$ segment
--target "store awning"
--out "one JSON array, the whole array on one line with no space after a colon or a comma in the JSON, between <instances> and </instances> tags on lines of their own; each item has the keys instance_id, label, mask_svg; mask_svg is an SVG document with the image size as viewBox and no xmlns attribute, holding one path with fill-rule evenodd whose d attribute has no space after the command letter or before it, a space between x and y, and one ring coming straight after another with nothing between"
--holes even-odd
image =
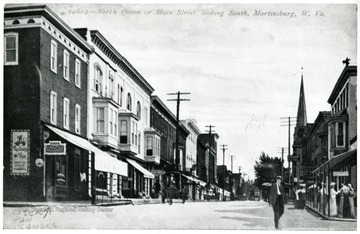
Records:
<instances>
[{"instance_id":1,"label":"store awning","mask_svg":"<svg viewBox=\"0 0 360 234\"><path fill-rule=\"evenodd\" d=\"M206 183L196 178L182 174L182 176L186 178L199 184L201 184L199 185L205 187Z\"/></svg>"},{"instance_id":2,"label":"store awning","mask_svg":"<svg viewBox=\"0 0 360 234\"><path fill-rule=\"evenodd\" d=\"M352 156L356 157L356 155L357 149L353 149L355 150L348 151L338 155L335 156L329 161L330 165L329 163L330 168L332 168L339 164L340 163L346 160L347 159L351 158Z\"/></svg>"},{"instance_id":3,"label":"store awning","mask_svg":"<svg viewBox=\"0 0 360 234\"><path fill-rule=\"evenodd\" d=\"M117 174L128 177L127 163L121 161L113 157L108 153L101 150L93 145L85 139L72 134L47 125L45 126L65 140L83 149L94 152L95 156L95 170L114 173Z\"/></svg>"},{"instance_id":4,"label":"store awning","mask_svg":"<svg viewBox=\"0 0 360 234\"><path fill-rule=\"evenodd\" d=\"M324 163L312 172L313 173L317 172L319 170L327 164L329 164L329 167L332 168L334 167L340 163L353 156L355 156L356 158L357 149L354 149L335 156Z\"/></svg>"},{"instance_id":5,"label":"store awning","mask_svg":"<svg viewBox=\"0 0 360 234\"><path fill-rule=\"evenodd\" d=\"M153 174L146 169L144 168L135 161L130 159L126 159L129 163L142 173L143 173L145 178L153 179L156 177Z\"/></svg>"}]
</instances>

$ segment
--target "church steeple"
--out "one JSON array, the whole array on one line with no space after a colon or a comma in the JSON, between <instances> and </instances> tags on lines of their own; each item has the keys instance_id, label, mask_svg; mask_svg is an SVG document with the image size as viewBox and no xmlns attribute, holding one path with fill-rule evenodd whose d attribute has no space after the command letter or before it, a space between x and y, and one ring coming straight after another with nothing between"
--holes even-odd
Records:
<instances>
[{"instance_id":1,"label":"church steeple","mask_svg":"<svg viewBox=\"0 0 360 234\"><path fill-rule=\"evenodd\" d=\"M303 78L303 69L302 67L301 82L300 91L298 108L297 117L297 122L296 126L298 127L302 126L306 126L307 122L306 106L304 89Z\"/></svg>"}]
</instances>

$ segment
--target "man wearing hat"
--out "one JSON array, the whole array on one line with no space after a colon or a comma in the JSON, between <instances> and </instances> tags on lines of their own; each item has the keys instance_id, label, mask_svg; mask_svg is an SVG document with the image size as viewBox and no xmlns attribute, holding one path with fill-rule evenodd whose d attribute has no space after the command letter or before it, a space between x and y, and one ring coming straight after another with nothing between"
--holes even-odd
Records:
<instances>
[{"instance_id":1,"label":"man wearing hat","mask_svg":"<svg viewBox=\"0 0 360 234\"><path fill-rule=\"evenodd\" d=\"M283 215L284 211L285 196L285 192L283 187L281 184L281 176L277 176L276 181L277 182L273 184L270 190L269 204L273 207L274 214L275 228L278 229L279 227L279 220L282 215Z\"/></svg>"}]
</instances>

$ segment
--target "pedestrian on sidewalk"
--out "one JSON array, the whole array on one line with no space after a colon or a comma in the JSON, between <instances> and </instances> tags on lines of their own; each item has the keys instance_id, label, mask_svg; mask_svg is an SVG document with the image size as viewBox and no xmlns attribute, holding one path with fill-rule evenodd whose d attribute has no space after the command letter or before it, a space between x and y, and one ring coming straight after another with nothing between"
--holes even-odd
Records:
<instances>
[{"instance_id":1,"label":"pedestrian on sidewalk","mask_svg":"<svg viewBox=\"0 0 360 234\"><path fill-rule=\"evenodd\" d=\"M274 214L275 228L278 229L279 227L279 220L283 214L284 213L285 193L283 186L281 184L281 176L277 176L276 181L277 182L273 184L270 190L269 203L273 208Z\"/></svg>"},{"instance_id":2,"label":"pedestrian on sidewalk","mask_svg":"<svg viewBox=\"0 0 360 234\"><path fill-rule=\"evenodd\" d=\"M330 216L337 216L337 211L336 194L337 193L336 190L334 189L335 185L335 182L331 182L330 185L331 186L330 193Z\"/></svg>"},{"instance_id":3,"label":"pedestrian on sidewalk","mask_svg":"<svg viewBox=\"0 0 360 234\"><path fill-rule=\"evenodd\" d=\"M340 194L340 200L338 216L341 218L347 217L347 215L349 212L349 193L350 191L348 187L345 183L341 183L341 187L337 193L338 194Z\"/></svg>"},{"instance_id":4,"label":"pedestrian on sidewalk","mask_svg":"<svg viewBox=\"0 0 360 234\"><path fill-rule=\"evenodd\" d=\"M355 210L354 199L356 195L356 192L352 186L352 184L350 183L348 184L349 192L349 200L350 212L350 216L351 218L355 218L356 217Z\"/></svg>"}]
</instances>

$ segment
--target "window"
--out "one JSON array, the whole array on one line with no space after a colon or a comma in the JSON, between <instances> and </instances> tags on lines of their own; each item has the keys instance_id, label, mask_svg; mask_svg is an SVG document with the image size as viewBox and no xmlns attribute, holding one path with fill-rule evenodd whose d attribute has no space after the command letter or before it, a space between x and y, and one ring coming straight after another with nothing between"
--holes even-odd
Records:
<instances>
[{"instance_id":1,"label":"window","mask_svg":"<svg viewBox=\"0 0 360 234\"><path fill-rule=\"evenodd\" d=\"M63 100L63 124L64 128L69 130L69 99L65 98Z\"/></svg>"},{"instance_id":2,"label":"window","mask_svg":"<svg viewBox=\"0 0 360 234\"><path fill-rule=\"evenodd\" d=\"M63 75L64 79L68 80L69 82L69 63L70 57L69 53L65 50L64 49L63 65Z\"/></svg>"},{"instance_id":3,"label":"window","mask_svg":"<svg viewBox=\"0 0 360 234\"><path fill-rule=\"evenodd\" d=\"M337 122L336 125L336 146L339 147L344 147L345 145L345 123L343 122Z\"/></svg>"},{"instance_id":4,"label":"window","mask_svg":"<svg viewBox=\"0 0 360 234\"><path fill-rule=\"evenodd\" d=\"M121 122L120 129L120 143L126 144L128 143L127 134L127 122L126 120L122 120Z\"/></svg>"},{"instance_id":5,"label":"window","mask_svg":"<svg viewBox=\"0 0 360 234\"><path fill-rule=\"evenodd\" d=\"M81 109L80 105L76 104L75 107L75 132L79 134L80 134L81 124Z\"/></svg>"},{"instance_id":6,"label":"window","mask_svg":"<svg viewBox=\"0 0 360 234\"><path fill-rule=\"evenodd\" d=\"M146 151L146 155L148 156L152 156L153 154L153 150L152 139L154 139L150 136L147 137Z\"/></svg>"},{"instance_id":7,"label":"window","mask_svg":"<svg viewBox=\"0 0 360 234\"><path fill-rule=\"evenodd\" d=\"M96 120L97 126L96 128L98 133L104 133L104 108L97 108L97 116Z\"/></svg>"},{"instance_id":8,"label":"window","mask_svg":"<svg viewBox=\"0 0 360 234\"><path fill-rule=\"evenodd\" d=\"M7 33L9 34L5 34L4 43L4 59L5 65L18 65L18 34L16 33Z\"/></svg>"},{"instance_id":9,"label":"window","mask_svg":"<svg viewBox=\"0 0 360 234\"><path fill-rule=\"evenodd\" d=\"M113 111L114 113L113 109L110 108L110 112L109 125L110 135L111 135L115 134L113 132L113 121L114 123L113 116Z\"/></svg>"},{"instance_id":10,"label":"window","mask_svg":"<svg viewBox=\"0 0 360 234\"><path fill-rule=\"evenodd\" d=\"M138 152L140 155L141 151L141 140L140 142L141 137L141 133L139 131L138 136Z\"/></svg>"},{"instance_id":11,"label":"window","mask_svg":"<svg viewBox=\"0 0 360 234\"><path fill-rule=\"evenodd\" d=\"M118 117L118 113L115 111L113 112L114 116L114 136L117 137L117 133L118 129L117 130Z\"/></svg>"},{"instance_id":12,"label":"window","mask_svg":"<svg viewBox=\"0 0 360 234\"><path fill-rule=\"evenodd\" d=\"M95 68L94 86L95 91L100 94L102 94L101 89L102 89L101 84L102 77L102 73L101 69L97 66Z\"/></svg>"},{"instance_id":13,"label":"window","mask_svg":"<svg viewBox=\"0 0 360 234\"><path fill-rule=\"evenodd\" d=\"M148 110L145 106L144 108L145 122L144 121L145 125L148 125Z\"/></svg>"},{"instance_id":14,"label":"window","mask_svg":"<svg viewBox=\"0 0 360 234\"><path fill-rule=\"evenodd\" d=\"M74 188L75 190L79 190L80 188L80 180L81 174L80 176L81 170L81 160L80 162L81 156L80 151L77 147L75 150L74 161Z\"/></svg>"},{"instance_id":15,"label":"window","mask_svg":"<svg viewBox=\"0 0 360 234\"><path fill-rule=\"evenodd\" d=\"M123 100L122 102L123 99L123 89L124 88L120 87L120 96L119 100L120 98L119 102L120 108L122 105Z\"/></svg>"},{"instance_id":16,"label":"window","mask_svg":"<svg viewBox=\"0 0 360 234\"><path fill-rule=\"evenodd\" d=\"M79 88L81 88L81 64L79 60L77 58L75 61L75 85Z\"/></svg>"},{"instance_id":17,"label":"window","mask_svg":"<svg viewBox=\"0 0 360 234\"><path fill-rule=\"evenodd\" d=\"M51 91L50 96L50 119L51 123L56 125L57 123L57 94L55 92Z\"/></svg>"},{"instance_id":18,"label":"window","mask_svg":"<svg viewBox=\"0 0 360 234\"><path fill-rule=\"evenodd\" d=\"M141 117L141 107L140 102L137 102L137 116L139 119L140 121Z\"/></svg>"},{"instance_id":19,"label":"window","mask_svg":"<svg viewBox=\"0 0 360 234\"><path fill-rule=\"evenodd\" d=\"M114 99L114 79L112 75L111 75L109 71L109 97L112 99Z\"/></svg>"},{"instance_id":20,"label":"window","mask_svg":"<svg viewBox=\"0 0 360 234\"><path fill-rule=\"evenodd\" d=\"M132 139L131 137L132 141L131 143L134 145L137 145L137 131L138 133L137 128L137 123L134 121L132 121L132 126L131 133Z\"/></svg>"},{"instance_id":21,"label":"window","mask_svg":"<svg viewBox=\"0 0 360 234\"><path fill-rule=\"evenodd\" d=\"M128 93L127 98L127 107L126 105L127 110L131 111L132 109L132 102L130 93Z\"/></svg>"},{"instance_id":22,"label":"window","mask_svg":"<svg viewBox=\"0 0 360 234\"><path fill-rule=\"evenodd\" d=\"M110 135L115 136L117 136L117 112L111 108L110 107L110 111L109 115L110 115L109 121Z\"/></svg>"},{"instance_id":23,"label":"window","mask_svg":"<svg viewBox=\"0 0 360 234\"><path fill-rule=\"evenodd\" d=\"M118 97L117 101L119 105L120 104L121 98L120 94L121 95L120 89L120 85L118 85L117 88L117 99Z\"/></svg>"},{"instance_id":24,"label":"window","mask_svg":"<svg viewBox=\"0 0 360 234\"><path fill-rule=\"evenodd\" d=\"M57 73L57 43L55 41L51 40L51 52L50 63L50 67L53 72Z\"/></svg>"}]
</instances>

